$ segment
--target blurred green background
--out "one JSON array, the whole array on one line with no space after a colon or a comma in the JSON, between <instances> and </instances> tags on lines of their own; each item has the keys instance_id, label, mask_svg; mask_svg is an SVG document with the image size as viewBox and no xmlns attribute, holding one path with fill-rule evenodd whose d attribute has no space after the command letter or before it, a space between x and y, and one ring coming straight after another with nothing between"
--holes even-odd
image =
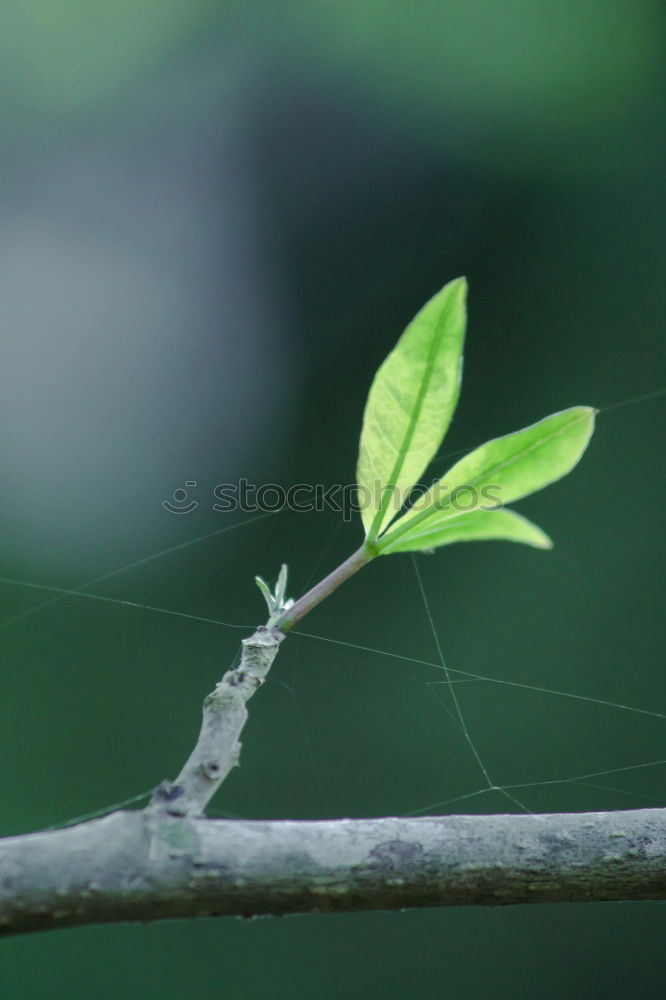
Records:
<instances>
[{"instance_id":1,"label":"blurred green background","mask_svg":"<svg viewBox=\"0 0 666 1000\"><path fill-rule=\"evenodd\" d=\"M0 247L3 312L1 577L66 589L249 518L212 511L213 488L219 482L344 483L352 478L362 411L371 376L411 316L447 279L464 272L470 280L470 319L463 394L443 456L580 402L602 408L591 449L571 477L519 505L556 539L552 554L499 543L451 547L419 562L448 667L523 686L473 681L457 688L469 732L493 779L532 811L619 809L665 803L664 726L661 445L656 432L664 398L633 399L663 388L663 18L649 0L390 2L334 0L324 5L213 3L208 0L121 0L111 5L71 0L15 0L0 7L3 152ZM254 573L272 577L285 559L295 595L358 545L360 530L333 515L282 512L134 566L89 588L108 602L1 583L3 834L59 824L146 790L177 772L197 732L201 700L234 656L241 631L197 619L251 626L263 618ZM21 997L359 998L435 993L496 998L659 995L666 968L664 906L649 904L454 910L88 928L6 941L0 954L5 996ZM304 621L302 631L350 645L291 636L250 714L241 766L225 785L212 811L246 817L322 817L519 810L500 791L452 800L484 788L477 765L442 704L441 671L399 657L436 662L436 650L409 556L397 556L371 565ZM160 505L189 479L197 510L173 516ZM117 599L178 612L180 617L118 603Z\"/></svg>"}]
</instances>

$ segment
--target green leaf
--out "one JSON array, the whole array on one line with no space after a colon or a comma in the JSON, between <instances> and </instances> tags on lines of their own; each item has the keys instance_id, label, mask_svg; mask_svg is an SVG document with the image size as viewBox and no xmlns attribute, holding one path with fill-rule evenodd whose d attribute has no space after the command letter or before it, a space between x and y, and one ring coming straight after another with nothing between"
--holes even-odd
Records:
<instances>
[{"instance_id":1,"label":"green leaf","mask_svg":"<svg viewBox=\"0 0 666 1000\"><path fill-rule=\"evenodd\" d=\"M411 488L417 481L439 448L450 423L459 395L466 316L466 280L459 278L449 283L425 305L406 329L395 348L381 365L372 384L366 405L360 443L357 476L363 523L369 540L373 541L403 505Z\"/></svg>"},{"instance_id":2,"label":"green leaf","mask_svg":"<svg viewBox=\"0 0 666 1000\"><path fill-rule=\"evenodd\" d=\"M501 506L528 495L563 477L577 464L587 445L594 428L595 409L580 405L552 415L522 430L490 441L470 453L452 467L377 543L381 552L391 544L392 551L396 551L394 543L415 527L421 528L435 515L439 524L447 518L477 509L486 510Z\"/></svg>"},{"instance_id":3,"label":"green leaf","mask_svg":"<svg viewBox=\"0 0 666 1000\"><path fill-rule=\"evenodd\" d=\"M396 552L421 551L435 548L456 542L490 540L495 539L525 543L537 548L546 549L552 548L552 541L539 527L520 515L508 509L487 511L478 510L467 513L460 513L456 516L441 517L443 512L436 512L422 523L407 531L392 544L388 543L381 550L381 554L390 554Z\"/></svg>"}]
</instances>

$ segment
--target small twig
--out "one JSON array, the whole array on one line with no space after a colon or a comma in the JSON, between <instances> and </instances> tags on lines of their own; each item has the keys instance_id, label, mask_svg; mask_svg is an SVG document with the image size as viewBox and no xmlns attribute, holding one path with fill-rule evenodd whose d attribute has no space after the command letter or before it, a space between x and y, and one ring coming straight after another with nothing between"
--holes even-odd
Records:
<instances>
[{"instance_id":1,"label":"small twig","mask_svg":"<svg viewBox=\"0 0 666 1000\"><path fill-rule=\"evenodd\" d=\"M280 616L276 618L275 624L283 633L287 633L292 627L361 568L366 565L375 557L376 552L365 543L334 570L297 600L286 607Z\"/></svg>"},{"instance_id":2,"label":"small twig","mask_svg":"<svg viewBox=\"0 0 666 1000\"><path fill-rule=\"evenodd\" d=\"M234 766L238 763L241 746L240 735L248 717L246 703L264 681L285 635L292 626L374 556L364 546L295 603L286 598L287 567L283 564L273 593L261 577L255 579L267 603L269 614L268 625L257 629L253 635L243 640L240 662L235 668L226 672L214 690L204 700L202 725L197 742L188 760L174 782L165 781L158 787L147 809L149 813L164 812L173 817L200 816L208 803Z\"/></svg>"},{"instance_id":3,"label":"small twig","mask_svg":"<svg viewBox=\"0 0 666 1000\"><path fill-rule=\"evenodd\" d=\"M251 637L242 640L240 662L235 668L226 672L215 688L204 700L202 725L197 742L188 760L174 782L165 781L157 788L148 810L164 809L172 816L202 815L207 804L231 770L238 762L241 747L240 735L248 717L246 703L263 683L285 635L275 628L260 627Z\"/></svg>"}]
</instances>

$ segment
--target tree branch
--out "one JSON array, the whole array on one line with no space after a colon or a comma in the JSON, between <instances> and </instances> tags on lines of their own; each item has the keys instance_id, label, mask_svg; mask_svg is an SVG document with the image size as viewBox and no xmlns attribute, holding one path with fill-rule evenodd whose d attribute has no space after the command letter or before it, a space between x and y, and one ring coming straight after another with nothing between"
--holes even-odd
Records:
<instances>
[{"instance_id":1,"label":"tree branch","mask_svg":"<svg viewBox=\"0 0 666 1000\"><path fill-rule=\"evenodd\" d=\"M654 900L666 898L666 808L604 813L468 816L321 821L229 821L170 816L165 810L148 809L142 812L122 812L66 829L0 840L0 934L9 934L103 922L228 915L256 915L464 905L495 905L573 901Z\"/></svg>"},{"instance_id":2,"label":"tree branch","mask_svg":"<svg viewBox=\"0 0 666 1000\"><path fill-rule=\"evenodd\" d=\"M202 725L196 745L175 782L164 781L157 790L149 808L165 808L173 816L201 815L208 803L231 770L238 763L241 748L240 735L248 717L246 703L263 683L285 635L276 628L260 627L251 637L242 640L240 661L237 667L226 672L215 688L204 700Z\"/></svg>"},{"instance_id":3,"label":"tree branch","mask_svg":"<svg viewBox=\"0 0 666 1000\"><path fill-rule=\"evenodd\" d=\"M241 733L247 717L246 703L265 679L284 636L277 626L261 628L243 642L239 665L227 672L204 702L202 727L196 746L175 782L163 782L144 811L122 811L76 826L0 840L0 935L105 922L224 915L255 915L459 905L489 905L538 902L666 899L666 808L611 813L393 818L312 822L222 821L202 818L201 812L238 759Z\"/></svg>"}]
</instances>

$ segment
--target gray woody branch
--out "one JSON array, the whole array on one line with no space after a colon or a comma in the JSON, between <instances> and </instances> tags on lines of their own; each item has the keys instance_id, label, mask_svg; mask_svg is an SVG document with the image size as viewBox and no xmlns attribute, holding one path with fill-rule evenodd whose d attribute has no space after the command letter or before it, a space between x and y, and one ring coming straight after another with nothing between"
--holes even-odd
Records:
<instances>
[{"instance_id":1,"label":"gray woody branch","mask_svg":"<svg viewBox=\"0 0 666 1000\"><path fill-rule=\"evenodd\" d=\"M0 935L104 922L224 915L254 915L458 905L494 905L533 902L666 899L666 808L611 813L397 818L311 822L279 821L264 822L208 820L201 816L206 805L238 759L241 732L247 718L246 703L265 679L284 635L277 627L266 627L243 641L239 665L227 673L204 702L202 727L196 746L175 782L163 782L144 811L122 811L72 827L0 840Z\"/></svg>"},{"instance_id":2,"label":"gray woody branch","mask_svg":"<svg viewBox=\"0 0 666 1000\"><path fill-rule=\"evenodd\" d=\"M240 661L237 667L226 672L216 688L204 699L202 725L197 742L188 760L174 783L164 782L158 789L149 808L158 809L164 805L172 815L201 815L210 800L233 767L238 763L241 748L240 735L248 717L246 703L265 680L285 634L274 628L261 627L249 638L242 640Z\"/></svg>"},{"instance_id":3,"label":"gray woody branch","mask_svg":"<svg viewBox=\"0 0 666 1000\"><path fill-rule=\"evenodd\" d=\"M466 905L490 905L573 901L654 900L666 897L666 809L649 809L623 812L577 814L468 816L321 821L232 821L171 817L165 811L122 812L66 829L10 838L0 843L0 933L9 934L102 922L230 915L253 915Z\"/></svg>"}]
</instances>

